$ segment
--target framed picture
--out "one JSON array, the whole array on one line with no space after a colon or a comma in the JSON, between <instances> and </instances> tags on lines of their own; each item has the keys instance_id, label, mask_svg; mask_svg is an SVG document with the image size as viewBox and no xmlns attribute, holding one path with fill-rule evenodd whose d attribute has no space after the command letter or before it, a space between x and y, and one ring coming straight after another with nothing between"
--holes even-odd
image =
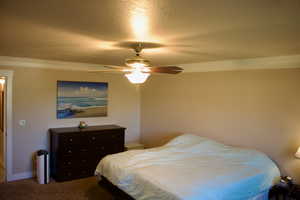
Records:
<instances>
[{"instance_id":1,"label":"framed picture","mask_svg":"<svg viewBox=\"0 0 300 200\"><path fill-rule=\"evenodd\" d=\"M99 117L107 116L108 92L108 83L104 82L88 82L66 81L57 81L57 119L74 118Z\"/></svg>"}]
</instances>

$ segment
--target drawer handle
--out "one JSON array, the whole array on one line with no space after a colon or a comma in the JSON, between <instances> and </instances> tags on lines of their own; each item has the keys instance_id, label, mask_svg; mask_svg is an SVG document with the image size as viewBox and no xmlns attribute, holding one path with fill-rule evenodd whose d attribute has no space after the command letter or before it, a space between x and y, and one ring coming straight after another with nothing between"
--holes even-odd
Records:
<instances>
[{"instance_id":1,"label":"drawer handle","mask_svg":"<svg viewBox=\"0 0 300 200\"><path fill-rule=\"evenodd\" d=\"M74 140L71 138L68 140L71 142Z\"/></svg>"},{"instance_id":2,"label":"drawer handle","mask_svg":"<svg viewBox=\"0 0 300 200\"><path fill-rule=\"evenodd\" d=\"M72 151L70 150L68 150L68 153L72 153Z\"/></svg>"}]
</instances>

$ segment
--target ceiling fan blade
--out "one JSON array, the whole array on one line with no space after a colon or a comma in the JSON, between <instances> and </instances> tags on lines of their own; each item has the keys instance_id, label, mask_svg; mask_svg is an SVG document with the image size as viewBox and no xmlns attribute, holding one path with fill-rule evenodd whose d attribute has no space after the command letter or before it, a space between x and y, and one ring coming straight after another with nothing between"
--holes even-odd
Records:
<instances>
[{"instance_id":1,"label":"ceiling fan blade","mask_svg":"<svg viewBox=\"0 0 300 200\"><path fill-rule=\"evenodd\" d=\"M104 68L108 68L107 69L91 70L87 71L90 72L117 72L122 73L131 72L132 70L133 69L126 67L118 66L106 65L108 66L103 66Z\"/></svg>"},{"instance_id":2,"label":"ceiling fan blade","mask_svg":"<svg viewBox=\"0 0 300 200\"><path fill-rule=\"evenodd\" d=\"M99 73L103 72L106 73L104 72L111 73L127 73L125 71L119 70L88 70L88 72L92 73L96 73L101 72Z\"/></svg>"},{"instance_id":3,"label":"ceiling fan blade","mask_svg":"<svg viewBox=\"0 0 300 200\"><path fill-rule=\"evenodd\" d=\"M148 68L150 69L152 73L160 73L175 74L181 73L183 70L182 68L175 66L166 66L164 67L152 67Z\"/></svg>"},{"instance_id":4,"label":"ceiling fan blade","mask_svg":"<svg viewBox=\"0 0 300 200\"><path fill-rule=\"evenodd\" d=\"M134 69L133 68L127 67L123 66L125 67L119 66L105 66L103 67L108 68L112 70L116 70L124 72L130 72Z\"/></svg>"},{"instance_id":5,"label":"ceiling fan blade","mask_svg":"<svg viewBox=\"0 0 300 200\"><path fill-rule=\"evenodd\" d=\"M121 66L110 65L106 65L102 67L105 67L103 68L114 69L123 69L127 67Z\"/></svg>"}]
</instances>

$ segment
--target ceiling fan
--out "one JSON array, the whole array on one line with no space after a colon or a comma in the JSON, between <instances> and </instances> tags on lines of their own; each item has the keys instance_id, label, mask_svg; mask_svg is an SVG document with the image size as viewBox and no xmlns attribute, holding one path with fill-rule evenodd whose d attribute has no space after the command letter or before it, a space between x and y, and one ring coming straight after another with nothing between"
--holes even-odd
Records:
<instances>
[{"instance_id":1,"label":"ceiling fan","mask_svg":"<svg viewBox=\"0 0 300 200\"><path fill-rule=\"evenodd\" d=\"M150 73L157 73L176 74L180 73L184 70L182 68L175 66L167 66L161 67L157 66L157 67L151 65L150 61L144 58L140 55L143 49L142 43L136 43L138 44L132 47L136 54L135 57L131 58L125 60L125 65L127 66L103 66L109 70L94 70L90 72L124 72L129 81L134 84L140 84L145 82L150 75Z\"/></svg>"}]
</instances>

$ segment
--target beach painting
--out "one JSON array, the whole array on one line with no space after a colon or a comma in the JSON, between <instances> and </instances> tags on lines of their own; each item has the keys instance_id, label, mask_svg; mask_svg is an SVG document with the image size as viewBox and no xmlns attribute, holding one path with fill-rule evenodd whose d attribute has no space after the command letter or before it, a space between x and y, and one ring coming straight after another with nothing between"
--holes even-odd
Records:
<instances>
[{"instance_id":1,"label":"beach painting","mask_svg":"<svg viewBox=\"0 0 300 200\"><path fill-rule=\"evenodd\" d=\"M65 81L57 81L57 119L74 118L99 117L107 116L108 83L104 82L87 82Z\"/></svg>"}]
</instances>

